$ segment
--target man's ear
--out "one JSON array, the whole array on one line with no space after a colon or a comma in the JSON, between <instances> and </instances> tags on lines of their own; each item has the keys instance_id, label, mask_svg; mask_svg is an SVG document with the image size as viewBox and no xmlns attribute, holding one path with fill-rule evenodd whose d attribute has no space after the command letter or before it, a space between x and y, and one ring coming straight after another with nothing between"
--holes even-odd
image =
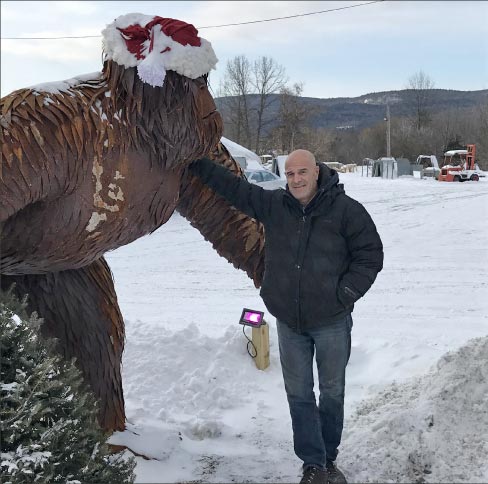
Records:
<instances>
[{"instance_id":1,"label":"man's ear","mask_svg":"<svg viewBox=\"0 0 488 484\"><path fill-rule=\"evenodd\" d=\"M319 167L318 164L315 168L316 178L317 181L318 179L319 171Z\"/></svg>"}]
</instances>

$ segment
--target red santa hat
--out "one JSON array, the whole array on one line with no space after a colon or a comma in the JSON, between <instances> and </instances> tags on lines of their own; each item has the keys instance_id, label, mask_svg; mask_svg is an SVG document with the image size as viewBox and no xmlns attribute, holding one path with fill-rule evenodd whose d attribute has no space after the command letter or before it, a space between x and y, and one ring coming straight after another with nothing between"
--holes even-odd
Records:
<instances>
[{"instance_id":1,"label":"red santa hat","mask_svg":"<svg viewBox=\"0 0 488 484\"><path fill-rule=\"evenodd\" d=\"M193 25L174 19L133 13L118 17L102 31L103 39L103 46L106 58L126 67L133 67L137 66L138 74L141 80L153 86L162 86L167 70L172 70L193 80L205 74L216 67L217 59L210 42L198 36L198 31Z\"/></svg>"}]
</instances>

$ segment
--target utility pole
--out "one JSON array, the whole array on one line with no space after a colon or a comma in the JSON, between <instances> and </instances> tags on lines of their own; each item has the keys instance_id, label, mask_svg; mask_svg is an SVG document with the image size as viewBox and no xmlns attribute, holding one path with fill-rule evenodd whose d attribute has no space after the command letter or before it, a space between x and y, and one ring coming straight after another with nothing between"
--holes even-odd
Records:
<instances>
[{"instance_id":1,"label":"utility pole","mask_svg":"<svg viewBox=\"0 0 488 484\"><path fill-rule=\"evenodd\" d=\"M389 104L387 101L386 108L386 116L385 120L387 124L386 127L386 155L387 157L391 157L391 132L390 115L390 111Z\"/></svg>"}]
</instances>

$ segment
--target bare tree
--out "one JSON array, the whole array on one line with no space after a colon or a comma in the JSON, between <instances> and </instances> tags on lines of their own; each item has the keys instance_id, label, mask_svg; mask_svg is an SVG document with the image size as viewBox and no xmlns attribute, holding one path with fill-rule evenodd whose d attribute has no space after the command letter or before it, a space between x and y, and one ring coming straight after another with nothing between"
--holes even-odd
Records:
<instances>
[{"instance_id":1,"label":"bare tree","mask_svg":"<svg viewBox=\"0 0 488 484\"><path fill-rule=\"evenodd\" d=\"M416 120L415 124L418 131L428 124L430 120L429 104L430 98L430 92L428 92L434 88L434 81L426 74L421 70L411 76L408 81L407 88L413 90L416 107Z\"/></svg>"},{"instance_id":2,"label":"bare tree","mask_svg":"<svg viewBox=\"0 0 488 484\"><path fill-rule=\"evenodd\" d=\"M228 118L228 125L232 137L236 142L246 146L250 146L251 137L250 132L250 122L249 97L252 88L251 79L251 64L245 55L239 55L228 61L226 66L226 70L223 81L220 88L220 95L225 96L225 105Z\"/></svg>"},{"instance_id":3,"label":"bare tree","mask_svg":"<svg viewBox=\"0 0 488 484\"><path fill-rule=\"evenodd\" d=\"M292 88L287 87L283 87L280 93L280 124L279 126L281 142L281 149L285 152L291 152L302 141L298 139L305 125L308 115L305 106L300 101L300 97L303 91L303 83L295 83Z\"/></svg>"},{"instance_id":4,"label":"bare tree","mask_svg":"<svg viewBox=\"0 0 488 484\"><path fill-rule=\"evenodd\" d=\"M333 161L334 156L333 149L336 134L333 129L321 128L314 129L309 127L305 127L304 132L304 139L303 148L307 149L313 153L318 161Z\"/></svg>"},{"instance_id":5,"label":"bare tree","mask_svg":"<svg viewBox=\"0 0 488 484\"><path fill-rule=\"evenodd\" d=\"M484 103L481 103L478 107L478 128L476 133L477 155L477 160L478 158L480 168L484 170L488 170L488 98L486 98Z\"/></svg>"},{"instance_id":6,"label":"bare tree","mask_svg":"<svg viewBox=\"0 0 488 484\"><path fill-rule=\"evenodd\" d=\"M445 150L450 140L454 139L455 131L455 125L457 110L453 109L449 109L438 114L434 117L432 122L436 135L436 144L438 147L438 151Z\"/></svg>"},{"instance_id":7,"label":"bare tree","mask_svg":"<svg viewBox=\"0 0 488 484\"><path fill-rule=\"evenodd\" d=\"M366 157L375 159L383 156L384 150L384 122L381 122L369 127L362 129L359 134L358 139L361 160Z\"/></svg>"},{"instance_id":8,"label":"bare tree","mask_svg":"<svg viewBox=\"0 0 488 484\"><path fill-rule=\"evenodd\" d=\"M255 91L258 95L258 105L256 111L256 118L254 123L255 131L255 137L254 148L256 153L260 154L263 130L273 119L268 114L269 109L273 103L278 99L272 95L281 91L286 83L285 72L284 67L276 63L274 59L270 57L263 56L254 62L252 84Z\"/></svg>"}]
</instances>

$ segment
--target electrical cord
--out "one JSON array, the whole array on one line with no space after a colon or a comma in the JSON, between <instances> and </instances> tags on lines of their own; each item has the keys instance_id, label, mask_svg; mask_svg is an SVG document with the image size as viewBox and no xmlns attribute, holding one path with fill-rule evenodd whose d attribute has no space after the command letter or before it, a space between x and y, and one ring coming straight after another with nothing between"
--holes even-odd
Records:
<instances>
[{"instance_id":1,"label":"electrical cord","mask_svg":"<svg viewBox=\"0 0 488 484\"><path fill-rule=\"evenodd\" d=\"M247 340L248 340L246 348L248 353L252 358L256 358L257 356L257 350L254 344L250 338L249 338L245 332L245 325L242 326L243 333ZM250 347L252 347L253 351L253 353L250 351Z\"/></svg>"}]
</instances>

